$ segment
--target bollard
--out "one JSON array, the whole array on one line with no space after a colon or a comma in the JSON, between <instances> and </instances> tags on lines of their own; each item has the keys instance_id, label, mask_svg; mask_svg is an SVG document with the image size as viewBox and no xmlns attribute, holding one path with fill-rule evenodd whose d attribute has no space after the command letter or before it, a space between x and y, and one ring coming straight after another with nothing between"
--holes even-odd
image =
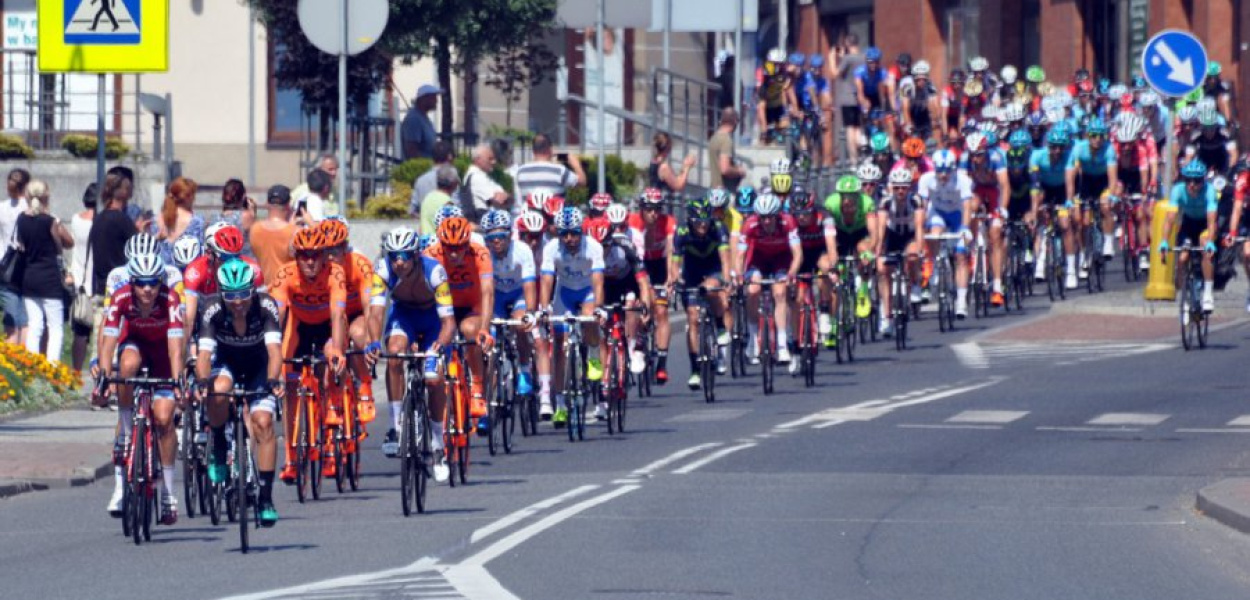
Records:
<instances>
[{"instance_id":1,"label":"bollard","mask_svg":"<svg viewBox=\"0 0 1250 600\"><path fill-rule=\"evenodd\" d=\"M1157 300L1174 301L1176 292L1174 274L1175 257L1170 257L1167 263L1163 263L1163 256L1159 249L1159 241L1165 237L1163 229L1169 216L1175 214L1177 209L1166 199L1161 199L1155 203L1151 221L1151 237L1152 245L1150 255L1150 270L1148 276L1148 283L1144 291L1144 297L1148 300ZM1169 244L1175 245L1175 239L1168 238Z\"/></svg>"}]
</instances>

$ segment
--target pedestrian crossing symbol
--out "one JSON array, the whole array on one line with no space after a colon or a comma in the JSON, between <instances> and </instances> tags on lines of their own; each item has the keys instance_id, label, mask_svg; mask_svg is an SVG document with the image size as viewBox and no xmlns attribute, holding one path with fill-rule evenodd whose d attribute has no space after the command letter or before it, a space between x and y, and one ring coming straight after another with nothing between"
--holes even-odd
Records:
<instances>
[{"instance_id":1,"label":"pedestrian crossing symbol","mask_svg":"<svg viewBox=\"0 0 1250 600\"><path fill-rule=\"evenodd\" d=\"M41 0L37 3L39 35L38 57L40 70L46 72L126 73L168 71L168 36L169 0Z\"/></svg>"}]
</instances>

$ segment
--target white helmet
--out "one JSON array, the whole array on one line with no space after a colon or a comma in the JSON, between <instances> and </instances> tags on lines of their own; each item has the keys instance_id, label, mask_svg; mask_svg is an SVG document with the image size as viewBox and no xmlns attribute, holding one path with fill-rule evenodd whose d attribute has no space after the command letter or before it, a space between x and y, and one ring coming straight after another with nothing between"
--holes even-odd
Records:
<instances>
[{"instance_id":1,"label":"white helmet","mask_svg":"<svg viewBox=\"0 0 1250 600\"><path fill-rule=\"evenodd\" d=\"M530 211L522 214L518 219L518 228L521 232L532 233L537 233L541 232L545 229L546 225L545 219L541 213ZM610 216L611 207L609 207L608 211Z\"/></svg>"},{"instance_id":2,"label":"white helmet","mask_svg":"<svg viewBox=\"0 0 1250 600\"><path fill-rule=\"evenodd\" d=\"M554 194L546 190L540 190L530 193L527 199L527 206L530 210L542 212L546 203Z\"/></svg>"},{"instance_id":3,"label":"white helmet","mask_svg":"<svg viewBox=\"0 0 1250 600\"><path fill-rule=\"evenodd\" d=\"M882 174L880 168L874 163L870 161L867 161L860 165L856 171L856 175L861 181L868 182L880 181Z\"/></svg>"},{"instance_id":4,"label":"white helmet","mask_svg":"<svg viewBox=\"0 0 1250 600\"><path fill-rule=\"evenodd\" d=\"M1009 65L1005 65L1000 72L1002 82L1008 85L1012 85L1016 83L1018 75L1016 67Z\"/></svg>"},{"instance_id":5,"label":"white helmet","mask_svg":"<svg viewBox=\"0 0 1250 600\"><path fill-rule=\"evenodd\" d=\"M1143 92L1139 97L1138 100L1142 107L1155 106L1159 104L1160 98L1158 94L1151 90Z\"/></svg>"},{"instance_id":6,"label":"white helmet","mask_svg":"<svg viewBox=\"0 0 1250 600\"><path fill-rule=\"evenodd\" d=\"M1118 99L1128 92L1128 88L1123 84L1117 83L1109 86L1107 93L1108 96L1113 99Z\"/></svg>"},{"instance_id":7,"label":"white helmet","mask_svg":"<svg viewBox=\"0 0 1250 600\"><path fill-rule=\"evenodd\" d=\"M790 174L792 169L790 160L784 157L773 160L770 166L770 175L785 174Z\"/></svg>"},{"instance_id":8,"label":"white helmet","mask_svg":"<svg viewBox=\"0 0 1250 600\"><path fill-rule=\"evenodd\" d=\"M584 217L579 208L567 206L555 215L554 220L557 230L580 230L584 221Z\"/></svg>"},{"instance_id":9,"label":"white helmet","mask_svg":"<svg viewBox=\"0 0 1250 600\"><path fill-rule=\"evenodd\" d=\"M1025 117L1024 107L1018 103L1013 102L1006 105L1001 112L1002 118L1008 122L1015 122L1022 121Z\"/></svg>"},{"instance_id":10,"label":"white helmet","mask_svg":"<svg viewBox=\"0 0 1250 600\"><path fill-rule=\"evenodd\" d=\"M926 60L920 59L912 66L911 73L915 76L928 76L931 70L930 65Z\"/></svg>"},{"instance_id":11,"label":"white helmet","mask_svg":"<svg viewBox=\"0 0 1250 600\"><path fill-rule=\"evenodd\" d=\"M176 266L183 268L201 255L202 249L199 239L194 236L188 235L183 235L176 240L173 246L172 256Z\"/></svg>"},{"instance_id":12,"label":"white helmet","mask_svg":"<svg viewBox=\"0 0 1250 600\"><path fill-rule=\"evenodd\" d=\"M128 259L141 255L154 254L157 250L157 241L155 237L147 233L137 233L127 240L124 249L124 255Z\"/></svg>"},{"instance_id":13,"label":"white helmet","mask_svg":"<svg viewBox=\"0 0 1250 600\"><path fill-rule=\"evenodd\" d=\"M889 177L889 184L897 186L910 186L913 182L913 173L911 169L904 167L899 167L891 170Z\"/></svg>"},{"instance_id":14,"label":"white helmet","mask_svg":"<svg viewBox=\"0 0 1250 600\"><path fill-rule=\"evenodd\" d=\"M786 60L786 54L784 50L780 48L772 48L767 55L767 61L775 63L784 63Z\"/></svg>"},{"instance_id":15,"label":"white helmet","mask_svg":"<svg viewBox=\"0 0 1250 600\"><path fill-rule=\"evenodd\" d=\"M988 69L988 60L981 56L975 56L969 62L969 67L972 72L980 72Z\"/></svg>"},{"instance_id":16,"label":"white helmet","mask_svg":"<svg viewBox=\"0 0 1250 600\"><path fill-rule=\"evenodd\" d=\"M408 227L401 226L391 230L384 235L383 242L383 250L386 252L409 252L416 251L418 247L418 237L412 229Z\"/></svg>"},{"instance_id":17,"label":"white helmet","mask_svg":"<svg viewBox=\"0 0 1250 600\"><path fill-rule=\"evenodd\" d=\"M1177 115L1179 120L1183 123L1189 124L1197 121L1198 115L1197 109L1192 105L1187 105L1178 110Z\"/></svg>"},{"instance_id":18,"label":"white helmet","mask_svg":"<svg viewBox=\"0 0 1250 600\"><path fill-rule=\"evenodd\" d=\"M955 154L951 150L943 148L934 152L931 158L935 169L941 170L946 169L954 169L957 162Z\"/></svg>"},{"instance_id":19,"label":"white helmet","mask_svg":"<svg viewBox=\"0 0 1250 600\"><path fill-rule=\"evenodd\" d=\"M762 216L775 215L781 210L781 201L777 196L771 193L763 193L758 196L755 205L755 210L756 214Z\"/></svg>"},{"instance_id":20,"label":"white helmet","mask_svg":"<svg viewBox=\"0 0 1250 600\"><path fill-rule=\"evenodd\" d=\"M612 204L606 209L605 213L610 223L616 225L623 223L628 219L629 213L628 209L623 204Z\"/></svg>"},{"instance_id":21,"label":"white helmet","mask_svg":"<svg viewBox=\"0 0 1250 600\"><path fill-rule=\"evenodd\" d=\"M1145 120L1140 116L1133 113L1122 113L1115 131L1116 137L1120 142L1131 142L1136 140L1142 133L1145 128L1146 124Z\"/></svg>"},{"instance_id":22,"label":"white helmet","mask_svg":"<svg viewBox=\"0 0 1250 600\"><path fill-rule=\"evenodd\" d=\"M165 275L164 264L159 255L153 253L136 255L128 259L127 264L127 270L131 280L138 279L145 279L158 278L163 281Z\"/></svg>"}]
</instances>

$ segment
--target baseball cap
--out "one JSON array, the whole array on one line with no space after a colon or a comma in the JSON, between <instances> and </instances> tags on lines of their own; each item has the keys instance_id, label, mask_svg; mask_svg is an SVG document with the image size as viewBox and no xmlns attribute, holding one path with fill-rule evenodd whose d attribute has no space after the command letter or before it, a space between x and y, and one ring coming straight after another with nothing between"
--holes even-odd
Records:
<instances>
[{"instance_id":1,"label":"baseball cap","mask_svg":"<svg viewBox=\"0 0 1250 600\"><path fill-rule=\"evenodd\" d=\"M427 84L423 84L417 89L416 98L422 97L426 95L435 94L440 94L443 90L435 85Z\"/></svg>"},{"instance_id":2,"label":"baseball cap","mask_svg":"<svg viewBox=\"0 0 1250 600\"><path fill-rule=\"evenodd\" d=\"M289 204L291 197L291 190L285 185L278 184L270 187L267 193L267 204Z\"/></svg>"}]
</instances>

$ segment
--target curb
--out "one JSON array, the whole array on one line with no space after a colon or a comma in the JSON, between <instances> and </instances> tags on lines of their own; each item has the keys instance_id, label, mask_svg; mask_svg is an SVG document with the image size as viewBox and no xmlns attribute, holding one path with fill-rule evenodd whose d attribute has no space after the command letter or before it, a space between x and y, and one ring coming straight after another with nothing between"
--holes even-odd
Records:
<instances>
[{"instance_id":1,"label":"curb","mask_svg":"<svg viewBox=\"0 0 1250 600\"><path fill-rule=\"evenodd\" d=\"M1250 533L1250 479L1245 478L1223 480L1199 490L1196 499L1196 509L1206 516L1224 525L1243 533Z\"/></svg>"},{"instance_id":2,"label":"curb","mask_svg":"<svg viewBox=\"0 0 1250 600\"><path fill-rule=\"evenodd\" d=\"M0 483L0 498L6 498L29 492L85 486L111 475L113 471L113 464L111 460L95 468L87 467L77 467L69 477L34 478Z\"/></svg>"}]
</instances>

